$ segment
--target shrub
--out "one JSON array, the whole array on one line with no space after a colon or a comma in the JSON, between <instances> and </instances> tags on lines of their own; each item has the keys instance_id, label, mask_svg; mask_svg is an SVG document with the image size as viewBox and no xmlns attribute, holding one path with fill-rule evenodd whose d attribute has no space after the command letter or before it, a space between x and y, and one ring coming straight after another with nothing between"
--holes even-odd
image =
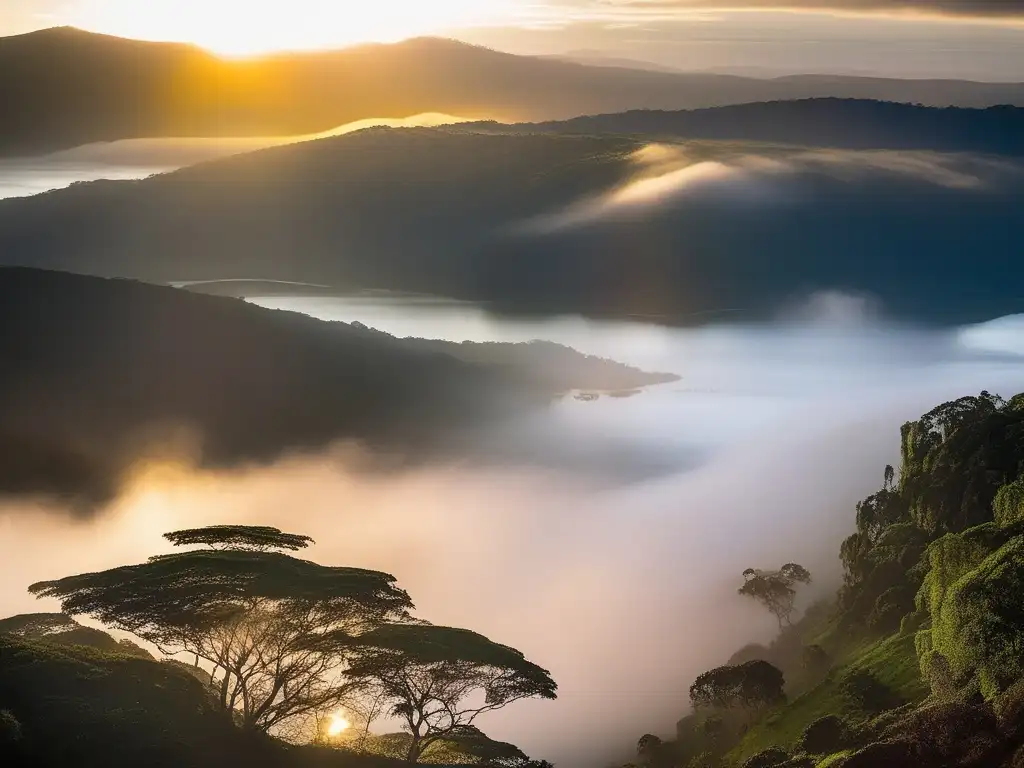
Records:
<instances>
[{"instance_id":1,"label":"shrub","mask_svg":"<svg viewBox=\"0 0 1024 768\"><path fill-rule=\"evenodd\" d=\"M1024 608L1019 597L1024 590L1024 537L1017 537L1001 547L963 575L946 589L940 600L932 603L932 618L931 646L948 659L954 679L976 673L986 698L992 698L1024 675Z\"/></svg>"},{"instance_id":2,"label":"shrub","mask_svg":"<svg viewBox=\"0 0 1024 768\"><path fill-rule=\"evenodd\" d=\"M891 729L892 734L913 743L922 765L998 765L1005 745L995 714L989 705L980 701L951 700L922 707L910 713Z\"/></svg>"},{"instance_id":3,"label":"shrub","mask_svg":"<svg viewBox=\"0 0 1024 768\"><path fill-rule=\"evenodd\" d=\"M873 673L862 669L853 669L844 674L839 683L840 691L860 709L866 713L873 714L897 707L900 703L893 691L876 677Z\"/></svg>"},{"instance_id":4,"label":"shrub","mask_svg":"<svg viewBox=\"0 0 1024 768\"><path fill-rule=\"evenodd\" d=\"M1002 487L997 494L993 506L996 523L1002 526L1007 526L1024 521L1024 475L1012 483Z\"/></svg>"},{"instance_id":5,"label":"shrub","mask_svg":"<svg viewBox=\"0 0 1024 768\"><path fill-rule=\"evenodd\" d=\"M827 715L811 723L804 731L799 743L800 748L808 754L825 755L840 751L849 745L849 733L845 722L836 715Z\"/></svg>"}]
</instances>

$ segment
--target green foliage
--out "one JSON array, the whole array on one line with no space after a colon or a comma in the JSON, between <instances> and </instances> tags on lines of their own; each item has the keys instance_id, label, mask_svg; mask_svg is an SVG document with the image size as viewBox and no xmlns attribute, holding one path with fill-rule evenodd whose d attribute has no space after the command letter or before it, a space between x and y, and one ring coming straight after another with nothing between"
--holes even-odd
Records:
<instances>
[{"instance_id":1,"label":"green foliage","mask_svg":"<svg viewBox=\"0 0 1024 768\"><path fill-rule=\"evenodd\" d=\"M957 532L993 520L992 503L998 490L1019 475L1024 461L1024 412L1005 403L997 397L983 391L979 396L962 398L939 406L918 420L903 426L903 465L901 490L908 502L913 520L924 530L937 535L949 532Z\"/></svg>"},{"instance_id":2,"label":"green foliage","mask_svg":"<svg viewBox=\"0 0 1024 768\"><path fill-rule=\"evenodd\" d=\"M806 728L820 718L829 715L838 715L847 720L853 727L864 721L867 715L842 692L840 682L844 673L852 669L866 670L885 685L902 700L913 702L922 701L929 691L922 679L912 636L895 636L871 643L851 646L846 656L836 659L836 673L753 725L728 756L733 763L738 763L761 750L773 746L789 749L796 748Z\"/></svg>"},{"instance_id":3,"label":"green foliage","mask_svg":"<svg viewBox=\"0 0 1024 768\"><path fill-rule=\"evenodd\" d=\"M942 592L935 586L929 598L932 620L929 651L940 653L948 660L951 673L955 679L976 674L987 699L995 695L1024 675L1024 609L1019 596L1024 593L1024 537L1017 537L1002 546L971 569L961 574ZM955 564L965 570L970 560L961 557ZM948 566L942 574L948 578L950 570Z\"/></svg>"},{"instance_id":4,"label":"green foliage","mask_svg":"<svg viewBox=\"0 0 1024 768\"><path fill-rule=\"evenodd\" d=\"M1024 474L1015 481L1002 487L998 492L994 501L993 506L996 523L1003 526L1024 522Z\"/></svg>"},{"instance_id":5,"label":"green foliage","mask_svg":"<svg viewBox=\"0 0 1024 768\"><path fill-rule=\"evenodd\" d=\"M163 537L176 546L203 545L216 549L230 549L256 551L264 551L282 549L294 551L305 548L314 543L312 538L304 535L284 533L277 528L265 526L227 525L217 525L194 529L188 529L165 533Z\"/></svg>"}]
</instances>

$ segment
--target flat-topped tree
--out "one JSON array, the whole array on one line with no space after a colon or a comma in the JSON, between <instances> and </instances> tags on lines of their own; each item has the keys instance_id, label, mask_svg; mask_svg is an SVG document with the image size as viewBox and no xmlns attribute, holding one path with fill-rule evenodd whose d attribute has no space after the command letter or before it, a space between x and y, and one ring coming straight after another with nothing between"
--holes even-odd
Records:
<instances>
[{"instance_id":1,"label":"flat-topped tree","mask_svg":"<svg viewBox=\"0 0 1024 768\"><path fill-rule=\"evenodd\" d=\"M393 704L392 714L402 719L411 737L406 758L415 763L431 744L469 733L476 719L484 713L500 709L517 700L536 697L555 699L557 686L549 672L531 662L518 650L492 641L482 635L468 630L425 624L393 624L382 626L359 637L348 672L351 679L360 681L365 687L383 692ZM338 641L345 645L352 643L351 638L339 637Z\"/></svg>"},{"instance_id":2,"label":"flat-topped tree","mask_svg":"<svg viewBox=\"0 0 1024 768\"><path fill-rule=\"evenodd\" d=\"M276 528L267 526L218 525L192 529L187 529L165 533L164 537L176 546L203 545L215 549L232 549L252 551L289 550L296 551L315 543L311 537L298 534L285 533Z\"/></svg>"},{"instance_id":3,"label":"flat-topped tree","mask_svg":"<svg viewBox=\"0 0 1024 768\"><path fill-rule=\"evenodd\" d=\"M412 601L389 574L364 569L326 566L269 550L276 537L280 546L293 548L307 537L242 526L215 526L167 535L176 544L206 543L208 547L152 557L147 562L35 584L28 589L37 596L58 598L66 614L91 616L105 624L135 634L170 655L188 653L212 667L211 678L224 709L235 712L244 727L267 731L286 725L294 731L297 721L341 700L353 687L344 675L348 652L343 643L317 644L314 640L329 635L358 635L386 622L407 618Z\"/></svg>"}]
</instances>

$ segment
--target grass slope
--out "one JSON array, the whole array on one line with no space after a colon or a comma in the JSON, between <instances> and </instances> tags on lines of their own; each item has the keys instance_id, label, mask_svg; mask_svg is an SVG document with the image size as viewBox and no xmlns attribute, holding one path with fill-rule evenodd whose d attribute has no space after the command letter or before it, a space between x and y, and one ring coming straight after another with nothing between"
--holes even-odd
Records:
<instances>
[{"instance_id":1,"label":"grass slope","mask_svg":"<svg viewBox=\"0 0 1024 768\"><path fill-rule=\"evenodd\" d=\"M898 634L873 642L862 643L847 651L826 680L793 700L751 727L742 740L726 757L733 765L742 765L743 761L762 750L776 746L793 752L805 728L819 718L828 715L839 715L853 721L864 721L867 717L841 692L840 681L844 673L856 669L867 671L873 674L905 702L920 702L928 694L928 687L921 677L912 632L905 635Z\"/></svg>"}]
</instances>

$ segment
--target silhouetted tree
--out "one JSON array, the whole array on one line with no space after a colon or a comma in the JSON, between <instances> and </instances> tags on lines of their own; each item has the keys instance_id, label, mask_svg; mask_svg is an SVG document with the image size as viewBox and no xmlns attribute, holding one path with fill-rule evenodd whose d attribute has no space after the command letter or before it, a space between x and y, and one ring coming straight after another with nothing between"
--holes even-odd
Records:
<instances>
[{"instance_id":1,"label":"silhouetted tree","mask_svg":"<svg viewBox=\"0 0 1024 768\"><path fill-rule=\"evenodd\" d=\"M392 714L402 720L411 737L406 759L415 763L429 745L473 725L480 714L500 709L517 700L536 697L555 699L557 686L547 671L528 661L521 652L468 630L424 624L387 624L365 633L354 640L340 632L326 639L327 645L336 640L344 648L352 647L355 652L346 674L351 681L383 691L393 704Z\"/></svg>"},{"instance_id":2,"label":"silhouetted tree","mask_svg":"<svg viewBox=\"0 0 1024 768\"><path fill-rule=\"evenodd\" d=\"M802 566L790 562L777 571L768 571L748 569L744 572L745 584L737 591L741 595L751 597L764 605L777 619L781 630L784 624L792 624L791 617L795 609L794 603L796 592L795 585L799 583L808 584L811 580L810 573Z\"/></svg>"},{"instance_id":3,"label":"silhouetted tree","mask_svg":"<svg viewBox=\"0 0 1024 768\"><path fill-rule=\"evenodd\" d=\"M749 709L757 709L780 701L783 697L784 676L780 670L768 662L761 660L754 660L737 666L721 666L701 674L690 687L691 702L695 708L707 707L726 710L737 705Z\"/></svg>"},{"instance_id":4,"label":"silhouetted tree","mask_svg":"<svg viewBox=\"0 0 1024 768\"><path fill-rule=\"evenodd\" d=\"M153 557L144 563L33 584L29 590L38 596L58 598L66 614L84 614L147 640L169 655L185 652L210 664L221 707L235 713L245 728L268 731L339 700L354 685L343 677L347 654L338 642L327 647L314 647L316 639L328 634L364 632L388 620L405 618L412 601L389 574L360 569L324 566L271 550L276 546L292 549L306 545L310 539L265 528L215 526L205 530L172 532L166 537L176 544L202 542L207 548Z\"/></svg>"}]
</instances>

